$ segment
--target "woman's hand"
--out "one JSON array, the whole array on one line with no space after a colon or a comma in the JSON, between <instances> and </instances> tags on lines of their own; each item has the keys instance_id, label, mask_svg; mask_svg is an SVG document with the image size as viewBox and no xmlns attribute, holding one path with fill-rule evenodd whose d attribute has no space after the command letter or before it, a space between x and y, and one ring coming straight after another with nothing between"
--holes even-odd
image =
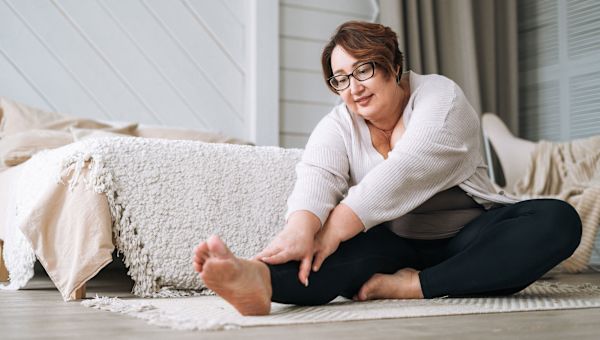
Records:
<instances>
[{"instance_id":1,"label":"woman's hand","mask_svg":"<svg viewBox=\"0 0 600 340\"><path fill-rule=\"evenodd\" d=\"M331 213L322 229L317 233L315 241L315 253L313 265L313 271L318 271L325 259L336 251L340 243L348 240L364 230L364 226L362 222L354 212L349 207L344 204L339 204Z\"/></svg>"},{"instance_id":2,"label":"woman's hand","mask_svg":"<svg viewBox=\"0 0 600 340\"><path fill-rule=\"evenodd\" d=\"M300 264L298 276L301 283L308 287L308 279L315 250L314 245L315 235L320 228L321 222L317 216L307 211L297 211L290 216L285 227L269 244L266 248L253 258L269 264L282 264L293 260L300 261Z\"/></svg>"}]
</instances>

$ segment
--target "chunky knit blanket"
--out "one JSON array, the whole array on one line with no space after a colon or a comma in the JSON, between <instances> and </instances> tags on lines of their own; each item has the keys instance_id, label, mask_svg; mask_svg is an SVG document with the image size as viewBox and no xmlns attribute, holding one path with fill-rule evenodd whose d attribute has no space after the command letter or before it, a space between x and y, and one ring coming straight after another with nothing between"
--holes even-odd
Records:
<instances>
[{"instance_id":1,"label":"chunky knit blanket","mask_svg":"<svg viewBox=\"0 0 600 340\"><path fill-rule=\"evenodd\" d=\"M191 266L192 249L201 241L213 234L219 234L237 256L250 257L260 251L284 225L286 202L295 182L294 168L302 154L301 150L181 141L135 138L108 138L82 141L35 157L29 162L36 163L37 158L62 158L61 170L71 172L69 186L83 181L92 189L107 196L113 221L113 232L116 249L122 253L130 276L135 282L133 293L139 296L170 296L187 294L178 290L194 289L202 291L202 282ZM14 230L12 242L12 256L7 256L12 282L20 286L30 278L33 261L31 248L26 249L23 238ZM41 178L47 178L50 174L41 174Z\"/></svg>"}]
</instances>

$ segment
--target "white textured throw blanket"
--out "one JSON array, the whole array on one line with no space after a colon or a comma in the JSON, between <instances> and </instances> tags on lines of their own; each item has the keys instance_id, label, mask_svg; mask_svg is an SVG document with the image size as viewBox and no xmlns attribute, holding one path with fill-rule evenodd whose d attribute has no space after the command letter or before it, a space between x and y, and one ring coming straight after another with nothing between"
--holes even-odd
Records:
<instances>
[{"instance_id":1,"label":"white textured throw blanket","mask_svg":"<svg viewBox=\"0 0 600 340\"><path fill-rule=\"evenodd\" d=\"M124 255L124 261L135 284L132 292L139 296L174 296L188 294L177 290L202 289L201 281L191 266L192 250L201 241L213 234L219 234L237 256L249 257L261 250L283 226L287 198L292 190L295 179L294 167L301 157L301 150L181 141L135 138L107 138L79 142L60 149L46 152L32 158L32 164L44 165L44 157L50 159L62 158L63 179L66 171L71 173L69 186L83 181L93 190L107 195L113 222L115 245ZM17 230L13 230L13 239L7 241L7 265L14 285L22 285L30 278L33 261L31 248L24 247L25 242ZM32 167L28 174L43 182L52 173L57 181L59 169L39 169L39 175Z\"/></svg>"}]
</instances>

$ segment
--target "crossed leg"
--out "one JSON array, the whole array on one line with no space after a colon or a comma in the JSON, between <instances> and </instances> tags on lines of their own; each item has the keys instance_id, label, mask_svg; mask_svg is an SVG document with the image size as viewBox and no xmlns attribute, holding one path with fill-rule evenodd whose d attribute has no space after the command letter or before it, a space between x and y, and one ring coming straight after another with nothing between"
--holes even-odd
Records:
<instances>
[{"instance_id":1,"label":"crossed leg","mask_svg":"<svg viewBox=\"0 0 600 340\"><path fill-rule=\"evenodd\" d=\"M195 248L194 266L207 286L228 301L243 315L262 315L270 313L270 301L302 305L315 305L327 303L338 296L354 297L359 300L382 298L430 298L447 295L455 296L512 294L524 288L572 254L579 243L581 235L581 221L573 208L564 202L555 200L532 200L487 212L464 227L459 234L448 241L442 249L433 249L433 253L444 252L443 259L437 258L433 262L419 251L423 249L417 242L399 237L383 226L376 227L341 244L337 251L326 260L319 272L311 272L310 287L306 287L297 279L298 263L293 261L280 265L267 265L258 261L241 259L234 256L220 239L213 236ZM423 269L420 272L411 268Z\"/></svg>"}]
</instances>

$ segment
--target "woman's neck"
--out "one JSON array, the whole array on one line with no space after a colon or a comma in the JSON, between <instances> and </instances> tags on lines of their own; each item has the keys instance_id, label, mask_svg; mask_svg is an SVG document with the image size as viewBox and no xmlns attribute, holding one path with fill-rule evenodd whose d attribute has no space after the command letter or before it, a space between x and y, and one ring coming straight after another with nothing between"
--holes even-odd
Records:
<instances>
[{"instance_id":1,"label":"woman's neck","mask_svg":"<svg viewBox=\"0 0 600 340\"><path fill-rule=\"evenodd\" d=\"M391 108L390 113L386 114L380 119L376 120L372 119L367 122L377 129L386 132L391 132L395 127L402 116L407 104L410 97L410 89L409 82L407 77L402 77L400 84L397 89L397 94L396 96L398 99L395 105Z\"/></svg>"}]
</instances>

